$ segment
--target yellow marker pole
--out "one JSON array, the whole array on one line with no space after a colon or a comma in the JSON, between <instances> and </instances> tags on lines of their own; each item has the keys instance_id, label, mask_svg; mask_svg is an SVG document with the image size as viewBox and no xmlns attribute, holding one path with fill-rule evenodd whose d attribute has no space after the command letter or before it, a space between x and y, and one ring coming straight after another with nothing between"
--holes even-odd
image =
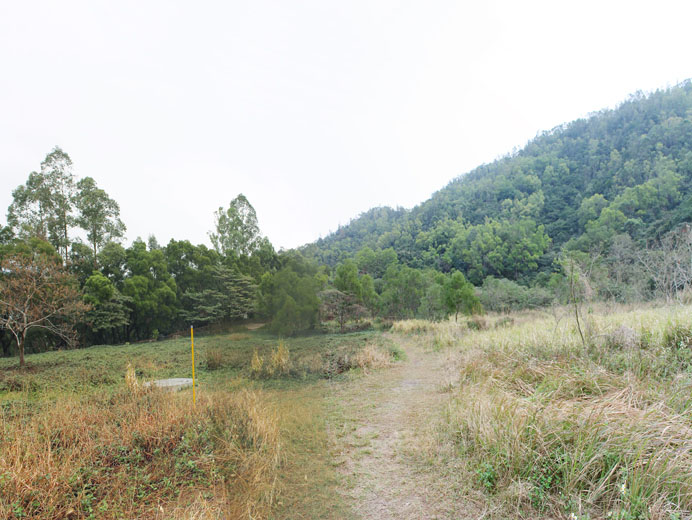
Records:
<instances>
[{"instance_id":1,"label":"yellow marker pole","mask_svg":"<svg viewBox=\"0 0 692 520\"><path fill-rule=\"evenodd\" d=\"M195 374L194 351L194 341L193 326L191 326L191 350L192 362L192 366L193 398L193 406L196 402L195 387Z\"/></svg>"}]
</instances>

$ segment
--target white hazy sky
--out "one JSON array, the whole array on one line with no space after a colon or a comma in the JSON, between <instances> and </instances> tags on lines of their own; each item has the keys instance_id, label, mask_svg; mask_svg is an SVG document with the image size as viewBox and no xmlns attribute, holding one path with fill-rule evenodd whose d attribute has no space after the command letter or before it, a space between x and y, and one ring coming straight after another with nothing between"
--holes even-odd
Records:
<instances>
[{"instance_id":1,"label":"white hazy sky","mask_svg":"<svg viewBox=\"0 0 692 520\"><path fill-rule=\"evenodd\" d=\"M692 76L691 3L686 1L509 1L263 0L189 1L0 1L0 223L13 191L57 144L72 156L77 176L91 176L120 204L129 240L154 234L162 244L173 238L206 243L215 210L243 192L257 210L260 226L276 247L294 247L314 240L375 205L414 206L453 178L522 145L536 133L623 101L632 92L669 86Z\"/></svg>"}]
</instances>

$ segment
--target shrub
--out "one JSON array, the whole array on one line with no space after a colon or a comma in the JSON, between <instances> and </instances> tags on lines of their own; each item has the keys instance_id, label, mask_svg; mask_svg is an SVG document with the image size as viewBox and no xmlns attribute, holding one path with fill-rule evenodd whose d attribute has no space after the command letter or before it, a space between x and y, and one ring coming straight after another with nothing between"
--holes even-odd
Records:
<instances>
[{"instance_id":1,"label":"shrub","mask_svg":"<svg viewBox=\"0 0 692 520\"><path fill-rule=\"evenodd\" d=\"M506 316L498 320L495 324L495 328L509 327L513 325L515 321L513 317Z\"/></svg>"},{"instance_id":2,"label":"shrub","mask_svg":"<svg viewBox=\"0 0 692 520\"><path fill-rule=\"evenodd\" d=\"M632 328L622 325L614 331L606 336L606 343L609 348L630 350L639 345L639 339L637 333Z\"/></svg>"},{"instance_id":3,"label":"shrub","mask_svg":"<svg viewBox=\"0 0 692 520\"><path fill-rule=\"evenodd\" d=\"M476 315L470 318L467 323L467 327L472 330L478 331L485 330L489 327L486 319L481 316Z\"/></svg>"}]
</instances>

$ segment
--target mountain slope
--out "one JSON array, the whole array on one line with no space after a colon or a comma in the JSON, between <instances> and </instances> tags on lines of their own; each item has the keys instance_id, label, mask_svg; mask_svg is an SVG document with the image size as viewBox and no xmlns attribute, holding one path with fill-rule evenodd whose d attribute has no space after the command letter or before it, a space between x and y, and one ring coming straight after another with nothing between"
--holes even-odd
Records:
<instances>
[{"instance_id":1,"label":"mountain slope","mask_svg":"<svg viewBox=\"0 0 692 520\"><path fill-rule=\"evenodd\" d=\"M393 247L402 262L415 267L432 267L444 271L456 268L467 272L476 283L489 274L518 279L537 269L548 269L556 252L566 244L573 248L606 248L614 235L627 233L635 242L657 236L692 216L692 83L688 80L674 87L645 95L638 92L615 109L603 111L558 127L535 138L517 153L479 167L455 179L428 200L410 210L385 208L373 208L330 235L302 248L305 253L332 266L366 246L376 250Z\"/></svg>"}]
</instances>

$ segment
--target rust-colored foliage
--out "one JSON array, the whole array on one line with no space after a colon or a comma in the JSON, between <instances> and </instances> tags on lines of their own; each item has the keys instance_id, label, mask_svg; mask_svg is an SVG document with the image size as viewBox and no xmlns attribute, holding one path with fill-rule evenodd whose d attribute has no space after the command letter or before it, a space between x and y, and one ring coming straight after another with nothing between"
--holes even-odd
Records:
<instances>
[{"instance_id":1,"label":"rust-colored foliage","mask_svg":"<svg viewBox=\"0 0 692 520\"><path fill-rule=\"evenodd\" d=\"M88 307L82 300L76 281L59 262L43 255L33 255L17 254L6 257L0 264L0 326L10 331L17 342L20 359L20 366L25 366L24 351L27 332L34 328L41 328L63 339L71 347L76 343L76 334L72 325L79 320Z\"/></svg>"}]
</instances>

